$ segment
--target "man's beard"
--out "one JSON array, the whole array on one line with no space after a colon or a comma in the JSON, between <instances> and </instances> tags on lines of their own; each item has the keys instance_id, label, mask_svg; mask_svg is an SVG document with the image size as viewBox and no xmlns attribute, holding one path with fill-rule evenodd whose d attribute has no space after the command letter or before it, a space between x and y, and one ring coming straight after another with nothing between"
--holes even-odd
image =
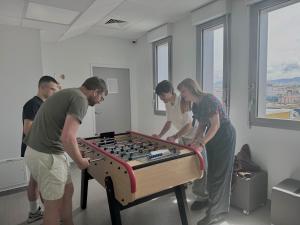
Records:
<instances>
[{"instance_id":1,"label":"man's beard","mask_svg":"<svg viewBox=\"0 0 300 225\"><path fill-rule=\"evenodd\" d=\"M94 106L96 103L90 98L88 98L88 102L89 106Z\"/></svg>"}]
</instances>

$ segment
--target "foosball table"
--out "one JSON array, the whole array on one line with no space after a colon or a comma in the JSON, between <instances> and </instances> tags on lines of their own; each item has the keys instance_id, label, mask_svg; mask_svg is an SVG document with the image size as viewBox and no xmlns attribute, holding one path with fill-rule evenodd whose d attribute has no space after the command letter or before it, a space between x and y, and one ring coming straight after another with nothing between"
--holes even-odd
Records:
<instances>
[{"instance_id":1,"label":"foosball table","mask_svg":"<svg viewBox=\"0 0 300 225\"><path fill-rule=\"evenodd\" d=\"M106 190L111 217L112 225L121 225L121 216L120 211L133 206L150 200L169 193L175 192L179 209L181 220L183 225L189 225L189 210L187 204L185 190L187 183L196 179L203 178L204 162L199 150L135 132L131 131L130 132L119 134L112 132L104 133L99 136L87 138L78 138L78 144L83 155L90 158L90 165L87 169L82 170L81 185L81 208L85 210L87 203L88 181L93 178L97 180Z\"/></svg>"}]
</instances>

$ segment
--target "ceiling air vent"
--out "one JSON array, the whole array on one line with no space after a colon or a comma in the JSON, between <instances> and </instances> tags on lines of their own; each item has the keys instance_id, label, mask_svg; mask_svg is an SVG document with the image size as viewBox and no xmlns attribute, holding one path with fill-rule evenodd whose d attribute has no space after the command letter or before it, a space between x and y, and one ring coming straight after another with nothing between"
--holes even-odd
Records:
<instances>
[{"instance_id":1,"label":"ceiling air vent","mask_svg":"<svg viewBox=\"0 0 300 225\"><path fill-rule=\"evenodd\" d=\"M107 24L119 24L126 23L126 21L115 19L109 19L109 20L104 23Z\"/></svg>"}]
</instances>

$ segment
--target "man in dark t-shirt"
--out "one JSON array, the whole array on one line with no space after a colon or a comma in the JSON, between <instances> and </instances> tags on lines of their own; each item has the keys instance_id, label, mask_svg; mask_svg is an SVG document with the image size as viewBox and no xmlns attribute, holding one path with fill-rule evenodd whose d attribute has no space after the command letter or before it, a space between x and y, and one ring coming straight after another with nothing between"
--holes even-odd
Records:
<instances>
[{"instance_id":1,"label":"man in dark t-shirt","mask_svg":"<svg viewBox=\"0 0 300 225\"><path fill-rule=\"evenodd\" d=\"M36 116L29 134L25 137L24 141L28 146L25 156L25 162L32 176L37 182L41 196L44 201L45 213L43 217L43 225L59 225L61 219L65 225L73 225L72 210L72 200L74 189L70 172L69 164L65 153L67 153L80 169L86 169L90 164L89 159L82 156L80 152L76 137L80 125L87 112L89 106L93 106L102 102L107 94L107 87L105 81L97 77L90 77L78 88L70 88L60 91L49 98L41 107Z\"/></svg>"},{"instance_id":2,"label":"man in dark t-shirt","mask_svg":"<svg viewBox=\"0 0 300 225\"><path fill-rule=\"evenodd\" d=\"M22 117L23 125L24 127L24 121L26 120L30 120L26 122L28 122L33 121L39 109L43 102L43 101L40 97L36 96L35 96L28 101L27 101L23 107ZM21 157L24 157L27 145L22 141L21 152ZM23 131L22 140L23 140L25 136L24 132Z\"/></svg>"},{"instance_id":3,"label":"man in dark t-shirt","mask_svg":"<svg viewBox=\"0 0 300 225\"><path fill-rule=\"evenodd\" d=\"M38 91L37 95L32 98L28 101L27 101L23 107L22 117L23 127L22 141L21 150L21 157L24 157L27 146L23 141L25 137L31 129L33 121L40 107L44 101L58 90L57 81L52 77L48 76L44 76L40 78L38 86ZM30 178L27 190L27 194L30 205L30 211L28 217L27 222L30 223L42 218L42 211L37 202L38 198L38 189L36 181L30 175Z\"/></svg>"}]
</instances>

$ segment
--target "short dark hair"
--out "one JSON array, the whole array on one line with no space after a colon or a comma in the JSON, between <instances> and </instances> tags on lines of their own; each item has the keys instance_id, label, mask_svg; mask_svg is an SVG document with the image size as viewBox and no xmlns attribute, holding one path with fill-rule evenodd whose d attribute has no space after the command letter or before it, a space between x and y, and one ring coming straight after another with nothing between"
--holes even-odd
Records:
<instances>
[{"instance_id":1,"label":"short dark hair","mask_svg":"<svg viewBox=\"0 0 300 225\"><path fill-rule=\"evenodd\" d=\"M107 86L104 80L98 77L94 76L95 77L91 77L87 79L86 79L82 85L84 87L88 90L97 90L97 89L101 91L102 93L104 92L106 96L108 92Z\"/></svg>"},{"instance_id":2,"label":"short dark hair","mask_svg":"<svg viewBox=\"0 0 300 225\"><path fill-rule=\"evenodd\" d=\"M54 78L50 76L42 76L39 80L38 87L39 87L44 84L47 83L53 82L57 84L58 84L58 83L55 78Z\"/></svg>"},{"instance_id":3,"label":"short dark hair","mask_svg":"<svg viewBox=\"0 0 300 225\"><path fill-rule=\"evenodd\" d=\"M155 89L155 93L158 95L160 95L164 93L172 93L172 94L174 93L174 89L172 83L170 81L164 80L159 83L157 85Z\"/></svg>"}]
</instances>

